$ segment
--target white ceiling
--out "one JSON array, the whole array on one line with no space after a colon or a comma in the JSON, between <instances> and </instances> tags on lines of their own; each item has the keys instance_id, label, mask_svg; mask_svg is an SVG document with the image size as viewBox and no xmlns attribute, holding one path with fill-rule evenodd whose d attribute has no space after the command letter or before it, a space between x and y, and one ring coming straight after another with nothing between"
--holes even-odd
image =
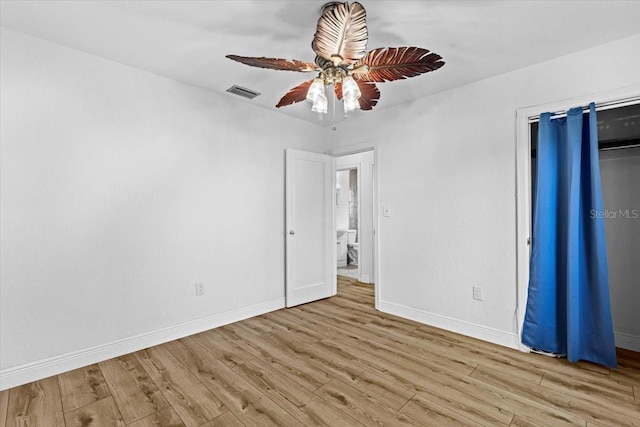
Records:
<instances>
[{"instance_id":1,"label":"white ceiling","mask_svg":"<svg viewBox=\"0 0 640 427\"><path fill-rule=\"evenodd\" d=\"M332 124L331 112L323 118L312 112L307 102L276 109L274 104L292 87L311 77L307 74L248 67L225 58L226 54L275 57L313 62L315 56L310 46L323 1L274 1L270 0L224 1L13 1L1 0L0 7L1 25L193 85L264 108L322 125ZM455 87L548 60L593 46L640 33L640 1L591 0L521 1L387 1L361 0L367 11L369 38L368 49L383 47L417 46L429 49L441 55L446 63L440 70L410 79L380 84L381 98L375 110L356 114L376 114L376 111ZM233 83L261 92L260 96L250 101L225 92Z\"/></svg>"}]
</instances>

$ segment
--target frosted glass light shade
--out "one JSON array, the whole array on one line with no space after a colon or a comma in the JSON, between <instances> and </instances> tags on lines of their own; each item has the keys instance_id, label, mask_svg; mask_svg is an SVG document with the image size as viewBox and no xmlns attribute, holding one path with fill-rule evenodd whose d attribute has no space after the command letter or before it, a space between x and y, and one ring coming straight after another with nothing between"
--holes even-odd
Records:
<instances>
[{"instance_id":1,"label":"frosted glass light shade","mask_svg":"<svg viewBox=\"0 0 640 427\"><path fill-rule=\"evenodd\" d=\"M342 84L342 88L343 96L345 99L352 96L356 99L360 98L361 93L357 84L352 76L348 76L343 79Z\"/></svg>"},{"instance_id":2,"label":"frosted glass light shade","mask_svg":"<svg viewBox=\"0 0 640 427\"><path fill-rule=\"evenodd\" d=\"M343 96L343 102L344 112L347 113L355 110L360 108L359 102L356 96L351 95L349 96Z\"/></svg>"},{"instance_id":3,"label":"frosted glass light shade","mask_svg":"<svg viewBox=\"0 0 640 427\"><path fill-rule=\"evenodd\" d=\"M316 101L313 103L312 110L313 112L326 114L327 112L328 104L326 96L322 97L318 97Z\"/></svg>"},{"instance_id":4,"label":"frosted glass light shade","mask_svg":"<svg viewBox=\"0 0 640 427\"><path fill-rule=\"evenodd\" d=\"M314 104L320 99L324 99L325 103L326 103L325 85L323 80L317 77L310 86L306 96L306 99L310 102Z\"/></svg>"}]
</instances>

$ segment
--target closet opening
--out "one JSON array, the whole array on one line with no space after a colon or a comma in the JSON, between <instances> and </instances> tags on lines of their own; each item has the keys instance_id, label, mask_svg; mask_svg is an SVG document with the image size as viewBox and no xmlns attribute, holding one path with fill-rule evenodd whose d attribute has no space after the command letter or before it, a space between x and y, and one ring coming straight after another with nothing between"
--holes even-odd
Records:
<instances>
[{"instance_id":1,"label":"closet opening","mask_svg":"<svg viewBox=\"0 0 640 427\"><path fill-rule=\"evenodd\" d=\"M603 211L590 213L604 218L612 317L616 347L640 353L640 264L637 259L637 255L640 251L640 103L603 110L597 112L599 160L601 176L603 204ZM535 193L536 161L536 149L538 137L538 121L529 125L531 147L530 156L530 200L528 213L532 219L533 198Z\"/></svg>"}]
</instances>

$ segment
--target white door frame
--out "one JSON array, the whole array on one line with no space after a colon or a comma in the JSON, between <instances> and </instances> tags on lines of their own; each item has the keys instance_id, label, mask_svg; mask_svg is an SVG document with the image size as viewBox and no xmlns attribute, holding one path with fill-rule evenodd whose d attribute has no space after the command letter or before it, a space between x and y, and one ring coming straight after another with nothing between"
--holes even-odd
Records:
<instances>
[{"instance_id":1,"label":"white door frame","mask_svg":"<svg viewBox=\"0 0 640 427\"><path fill-rule=\"evenodd\" d=\"M374 161L372 173L372 183L373 187L372 192L373 216L372 220L373 226L373 269L374 295L374 300L375 308L378 310L381 298L382 281L380 271L379 222L378 190L379 186L378 157L377 143L371 142L352 146L337 148L328 153L334 157L338 157L352 154L356 154L369 151L373 151L374 157ZM358 177L360 181L360 172Z\"/></svg>"},{"instance_id":2,"label":"white door frame","mask_svg":"<svg viewBox=\"0 0 640 427\"><path fill-rule=\"evenodd\" d=\"M637 103L640 99L640 85L631 86L614 90L551 103L518 109L516 115L517 134L516 139L516 210L517 214L516 235L516 323L518 338L518 350L529 352L530 348L521 343L522 339L522 329L526 308L528 289L530 253L531 223L531 157L530 124L533 119L538 119L543 112L562 113L571 108L578 106L586 106L591 102L595 102L598 107L605 106L609 104Z\"/></svg>"}]
</instances>

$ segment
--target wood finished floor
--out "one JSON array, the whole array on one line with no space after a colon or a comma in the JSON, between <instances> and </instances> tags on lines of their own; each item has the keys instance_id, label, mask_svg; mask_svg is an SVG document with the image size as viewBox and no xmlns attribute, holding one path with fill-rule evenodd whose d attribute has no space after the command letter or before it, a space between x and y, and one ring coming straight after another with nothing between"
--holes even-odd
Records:
<instances>
[{"instance_id":1,"label":"wood finished floor","mask_svg":"<svg viewBox=\"0 0 640 427\"><path fill-rule=\"evenodd\" d=\"M290 309L284 309L15 388L0 392L0 427L19 426L69 427L82 426L293 426L314 425L337 426L404 426L423 425L544 426L567 425L590 426L640 426L640 361L634 352L619 351L619 368L613 370L587 363L571 364L564 360L523 353L374 311L372 286L340 278L338 296Z\"/></svg>"}]
</instances>

